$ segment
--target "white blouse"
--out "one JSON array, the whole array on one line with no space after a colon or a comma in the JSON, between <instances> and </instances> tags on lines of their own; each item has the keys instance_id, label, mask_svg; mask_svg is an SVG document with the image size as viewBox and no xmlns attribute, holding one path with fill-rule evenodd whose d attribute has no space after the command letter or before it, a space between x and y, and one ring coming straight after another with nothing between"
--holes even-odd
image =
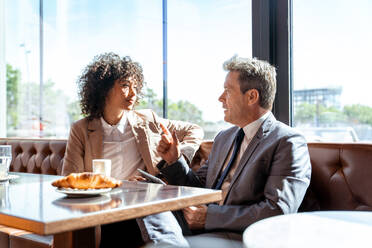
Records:
<instances>
[{"instance_id":1,"label":"white blouse","mask_svg":"<svg viewBox=\"0 0 372 248\"><path fill-rule=\"evenodd\" d=\"M104 133L103 138L103 159L111 159L111 177L118 179L127 179L134 175L139 175L136 168L144 169L145 165L136 145L135 138L132 131L125 114L117 125L109 125L101 116L101 120Z\"/></svg>"}]
</instances>

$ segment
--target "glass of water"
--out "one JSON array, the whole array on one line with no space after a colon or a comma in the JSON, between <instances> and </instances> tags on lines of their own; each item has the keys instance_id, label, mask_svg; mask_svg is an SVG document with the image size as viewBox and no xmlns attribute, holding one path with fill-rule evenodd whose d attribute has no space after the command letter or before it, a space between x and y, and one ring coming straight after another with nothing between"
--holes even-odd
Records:
<instances>
[{"instance_id":1,"label":"glass of water","mask_svg":"<svg viewBox=\"0 0 372 248\"><path fill-rule=\"evenodd\" d=\"M0 145L0 178L7 178L8 176L9 169L12 158L12 156L11 145Z\"/></svg>"}]
</instances>

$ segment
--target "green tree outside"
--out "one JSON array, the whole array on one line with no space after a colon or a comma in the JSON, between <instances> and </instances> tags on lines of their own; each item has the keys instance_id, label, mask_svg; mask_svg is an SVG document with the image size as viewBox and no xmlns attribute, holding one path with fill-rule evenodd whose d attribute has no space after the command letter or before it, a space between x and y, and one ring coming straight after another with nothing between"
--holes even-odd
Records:
<instances>
[{"instance_id":1,"label":"green tree outside","mask_svg":"<svg viewBox=\"0 0 372 248\"><path fill-rule=\"evenodd\" d=\"M315 122L316 112L316 105L307 103L306 102L301 104L297 107L295 109L294 119L296 123L312 123L314 120Z\"/></svg>"},{"instance_id":2,"label":"green tree outside","mask_svg":"<svg viewBox=\"0 0 372 248\"><path fill-rule=\"evenodd\" d=\"M188 101L183 101L181 100L177 102L173 102L169 99L168 106L168 118L174 120L178 120L191 122L202 126L204 123L202 116L202 111L200 110L193 104ZM163 100L157 98L157 94L151 89L146 87L142 98L137 108L140 109L149 108L153 110L160 116L162 116Z\"/></svg>"},{"instance_id":3,"label":"green tree outside","mask_svg":"<svg viewBox=\"0 0 372 248\"><path fill-rule=\"evenodd\" d=\"M343 109L340 110L334 107L327 107L323 105L319 105L306 103L303 103L296 107L294 115L295 125L304 124L311 124L315 126L326 126L330 124L341 124L350 125L365 124L372 125L372 108L368 106L357 104L349 105L345 105Z\"/></svg>"},{"instance_id":4,"label":"green tree outside","mask_svg":"<svg viewBox=\"0 0 372 248\"><path fill-rule=\"evenodd\" d=\"M19 118L17 110L19 101L19 87L21 78L21 74L19 70L17 69L13 69L12 65L7 64L6 67L6 94L7 100L6 98L7 106L7 127L11 127L15 128L18 126Z\"/></svg>"},{"instance_id":5,"label":"green tree outside","mask_svg":"<svg viewBox=\"0 0 372 248\"><path fill-rule=\"evenodd\" d=\"M359 124L365 124L372 125L372 109L371 107L358 104L352 104L354 105L349 105L344 107L344 112L347 118L350 123Z\"/></svg>"}]
</instances>

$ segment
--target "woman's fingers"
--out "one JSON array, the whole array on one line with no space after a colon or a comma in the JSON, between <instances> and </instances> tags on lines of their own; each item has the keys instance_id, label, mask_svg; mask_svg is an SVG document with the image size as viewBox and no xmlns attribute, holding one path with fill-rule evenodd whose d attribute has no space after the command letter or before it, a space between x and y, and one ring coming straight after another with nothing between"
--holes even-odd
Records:
<instances>
[{"instance_id":1,"label":"woman's fingers","mask_svg":"<svg viewBox=\"0 0 372 248\"><path fill-rule=\"evenodd\" d=\"M172 144L173 140L172 136L169 130L161 123L160 122L160 126L163 132L162 136L162 140L163 140L167 143Z\"/></svg>"}]
</instances>

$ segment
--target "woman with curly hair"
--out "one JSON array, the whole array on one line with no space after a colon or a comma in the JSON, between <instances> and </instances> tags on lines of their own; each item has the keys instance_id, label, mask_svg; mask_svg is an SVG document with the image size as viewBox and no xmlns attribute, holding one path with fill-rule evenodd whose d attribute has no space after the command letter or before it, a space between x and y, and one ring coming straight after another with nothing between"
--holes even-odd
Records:
<instances>
[{"instance_id":1,"label":"woman with curly hair","mask_svg":"<svg viewBox=\"0 0 372 248\"><path fill-rule=\"evenodd\" d=\"M175 132L181 143L181 152L188 162L191 161L203 138L203 131L199 126L186 122L169 120L159 117L150 109L136 111L134 108L139 99L144 82L142 69L139 63L132 61L130 57L121 57L113 53L105 53L95 57L93 61L86 67L78 81L82 112L86 117L72 124L68 141L62 169L62 175L79 172L92 172L92 160L102 158L111 159L111 176L118 179L127 179L139 177L137 168L145 170L154 176L158 174L157 164L163 160L156 150L162 134L161 124L168 128L170 132ZM104 227L101 232L104 237Z\"/></svg>"}]
</instances>

